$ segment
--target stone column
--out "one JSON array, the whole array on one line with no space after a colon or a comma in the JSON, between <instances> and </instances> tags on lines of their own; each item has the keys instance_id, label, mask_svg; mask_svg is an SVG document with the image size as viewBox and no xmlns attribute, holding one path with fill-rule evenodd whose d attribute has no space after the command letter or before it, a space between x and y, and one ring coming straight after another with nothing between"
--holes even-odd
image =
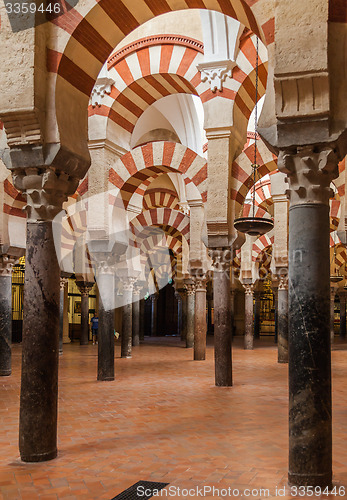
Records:
<instances>
[{"instance_id":1,"label":"stone column","mask_svg":"<svg viewBox=\"0 0 347 500\"><path fill-rule=\"evenodd\" d=\"M331 181L338 176L338 162L335 151L327 146L307 146L280 151L278 159L279 169L288 173L290 206L289 213L289 476L289 483L293 485L302 485L330 487L332 483L332 414L331 391L330 311L330 256L329 240L330 236L329 199L333 193L330 187Z\"/></svg>"},{"instance_id":2,"label":"stone column","mask_svg":"<svg viewBox=\"0 0 347 500\"><path fill-rule=\"evenodd\" d=\"M15 187L27 195L27 223L23 329L21 386L19 428L19 447L22 460L29 462L39 462L52 459L57 456L57 407L58 385L59 329L59 294L60 270L55 250L52 220L61 211L62 205L77 188L79 178L72 178L62 169L68 164L67 159L74 164L74 176L78 177L81 167L77 158L69 158L63 154L58 158L53 156L59 167L47 166L44 158L49 150L49 145L27 146L23 151L19 148L8 152L10 156L9 162ZM59 223L53 227L59 232ZM30 161L34 166L25 168Z\"/></svg>"},{"instance_id":3,"label":"stone column","mask_svg":"<svg viewBox=\"0 0 347 500\"><path fill-rule=\"evenodd\" d=\"M187 336L187 293L185 289L180 289L179 292L181 299L182 312L181 331L181 340L185 342L186 342Z\"/></svg>"},{"instance_id":4,"label":"stone column","mask_svg":"<svg viewBox=\"0 0 347 500\"><path fill-rule=\"evenodd\" d=\"M175 291L175 295L174 293L177 303L177 335L181 337L182 327L182 306L181 297L178 291Z\"/></svg>"},{"instance_id":5,"label":"stone column","mask_svg":"<svg viewBox=\"0 0 347 500\"><path fill-rule=\"evenodd\" d=\"M186 348L194 348L194 336L195 314L195 285L193 280L186 280L184 285L187 291L187 329L186 344Z\"/></svg>"},{"instance_id":6,"label":"stone column","mask_svg":"<svg viewBox=\"0 0 347 500\"><path fill-rule=\"evenodd\" d=\"M122 279L123 285L123 296L122 319L121 348L121 358L132 358L132 336L133 328L132 324L133 292L135 279L131 278Z\"/></svg>"},{"instance_id":7,"label":"stone column","mask_svg":"<svg viewBox=\"0 0 347 500\"><path fill-rule=\"evenodd\" d=\"M206 279L204 274L194 276L195 286L195 308L194 331L194 360L205 360L206 352L206 335L207 331L206 312Z\"/></svg>"},{"instance_id":8,"label":"stone column","mask_svg":"<svg viewBox=\"0 0 347 500\"><path fill-rule=\"evenodd\" d=\"M231 253L229 248L222 248L209 251L213 261L213 286L214 308L214 342L215 364L215 386L232 386L232 352L231 347L232 335L230 327L231 322L230 297L230 273Z\"/></svg>"},{"instance_id":9,"label":"stone column","mask_svg":"<svg viewBox=\"0 0 347 500\"><path fill-rule=\"evenodd\" d=\"M157 302L159 294L158 293L154 293L150 298L151 302L151 336L153 337L157 336Z\"/></svg>"},{"instance_id":10,"label":"stone column","mask_svg":"<svg viewBox=\"0 0 347 500\"><path fill-rule=\"evenodd\" d=\"M60 277L60 297L59 318L59 355L63 354L63 347L64 325L64 309L65 303L64 305L65 297L65 287L68 282L68 278L64 277Z\"/></svg>"},{"instance_id":11,"label":"stone column","mask_svg":"<svg viewBox=\"0 0 347 500\"><path fill-rule=\"evenodd\" d=\"M114 311L113 307L115 280L113 269L108 267L100 265L97 276L98 289L100 294L99 301L98 346L98 365L97 380L102 381L110 381L114 380Z\"/></svg>"},{"instance_id":12,"label":"stone column","mask_svg":"<svg viewBox=\"0 0 347 500\"><path fill-rule=\"evenodd\" d=\"M254 339L259 339L260 337L260 304L261 306L260 299L260 292L255 290L254 295Z\"/></svg>"},{"instance_id":13,"label":"stone column","mask_svg":"<svg viewBox=\"0 0 347 500\"><path fill-rule=\"evenodd\" d=\"M140 321L141 323L140 316L140 292L142 288L135 284L133 290L132 316L132 346L140 346Z\"/></svg>"},{"instance_id":14,"label":"stone column","mask_svg":"<svg viewBox=\"0 0 347 500\"><path fill-rule=\"evenodd\" d=\"M64 290L64 297L63 318L63 344L67 344L71 343L71 341L69 335L69 325L68 306L69 308L68 299L68 281L65 285Z\"/></svg>"},{"instance_id":15,"label":"stone column","mask_svg":"<svg viewBox=\"0 0 347 500\"><path fill-rule=\"evenodd\" d=\"M76 284L81 294L81 326L80 341L80 345L89 345L89 294L94 284L89 282L81 281L76 281Z\"/></svg>"},{"instance_id":16,"label":"stone column","mask_svg":"<svg viewBox=\"0 0 347 500\"><path fill-rule=\"evenodd\" d=\"M245 290L245 328L244 345L244 349L249 350L253 350L253 284L244 284L243 286Z\"/></svg>"},{"instance_id":17,"label":"stone column","mask_svg":"<svg viewBox=\"0 0 347 500\"><path fill-rule=\"evenodd\" d=\"M288 275L282 275L279 277L278 292L277 304L278 324L278 363L288 363Z\"/></svg>"},{"instance_id":18,"label":"stone column","mask_svg":"<svg viewBox=\"0 0 347 500\"><path fill-rule=\"evenodd\" d=\"M15 259L7 255L1 255L0 258L0 376L7 376L11 375L11 362L12 340L12 270Z\"/></svg>"},{"instance_id":19,"label":"stone column","mask_svg":"<svg viewBox=\"0 0 347 500\"><path fill-rule=\"evenodd\" d=\"M235 321L234 323L235 306L235 291L236 290L232 289L230 291L230 303L231 319L230 329L231 331L232 339L233 341L234 330Z\"/></svg>"},{"instance_id":20,"label":"stone column","mask_svg":"<svg viewBox=\"0 0 347 500\"><path fill-rule=\"evenodd\" d=\"M278 342L278 286L277 281L275 285L273 283L272 288L274 304L274 343L277 344Z\"/></svg>"},{"instance_id":21,"label":"stone column","mask_svg":"<svg viewBox=\"0 0 347 500\"><path fill-rule=\"evenodd\" d=\"M331 344L335 343L334 342L335 337L334 326L334 320L335 300L336 290L333 285L332 287L331 285L330 292L330 336Z\"/></svg>"},{"instance_id":22,"label":"stone column","mask_svg":"<svg viewBox=\"0 0 347 500\"><path fill-rule=\"evenodd\" d=\"M143 297L140 301L140 341L143 341L144 339L145 327L145 300Z\"/></svg>"},{"instance_id":23,"label":"stone column","mask_svg":"<svg viewBox=\"0 0 347 500\"><path fill-rule=\"evenodd\" d=\"M345 291L341 291L339 295L340 299L340 338L345 340L346 336L346 293Z\"/></svg>"}]
</instances>

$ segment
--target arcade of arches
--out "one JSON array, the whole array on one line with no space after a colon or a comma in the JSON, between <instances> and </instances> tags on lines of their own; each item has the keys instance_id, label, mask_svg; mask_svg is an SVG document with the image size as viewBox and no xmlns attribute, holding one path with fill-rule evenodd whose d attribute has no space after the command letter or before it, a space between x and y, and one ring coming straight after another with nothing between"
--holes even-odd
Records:
<instances>
[{"instance_id":1,"label":"arcade of arches","mask_svg":"<svg viewBox=\"0 0 347 500\"><path fill-rule=\"evenodd\" d=\"M346 310L347 282L345 164L347 149L347 9L344 0L176 0L87 0L73 3L60 0L58 13L36 23L34 14L10 12L1 4L0 53L0 186L1 198L0 375L2 432L0 459L7 471L0 475L0 498L109 498L140 480L157 478L194 487L216 479L223 468L234 487L271 485L271 497L279 485L343 489L347 479L347 458L338 443L344 441L345 407L332 412L334 399L346 400L345 383L332 391L332 375L346 368ZM88 425L90 394L76 390L78 377L86 379L100 405L100 422L105 422L108 401L114 405L106 423L113 431L83 469L87 475L98 461L113 462L115 471L128 466L118 455L125 433L131 450L150 461L121 480L105 465L100 468L104 491L71 489L76 468L82 467L83 446L72 451L60 437L60 417L64 433L88 426L87 447L104 432L93 415ZM216 404L212 428L216 431L215 442L193 460L201 465L196 477L182 474L193 467L189 457L173 448L175 468L156 463L167 452L165 439L182 440L183 451L195 432L190 426L184 440L164 404L213 387L213 398L206 392L200 408ZM158 399L170 432L151 435L158 453L149 459L150 442L141 442L141 413L148 425L156 426L157 412L151 425L150 408L157 408ZM117 416L127 404L127 396L138 422L124 433ZM270 226L270 231L241 232L234 220L256 216L261 227ZM212 421L192 409L188 414L204 437ZM273 454L273 465L252 476L259 463L271 463L272 430L282 443ZM259 418L255 420L244 394L260 385L255 406ZM286 421L273 429L273 415L284 411L289 422L289 440ZM79 405L69 426L63 423L70 404ZM252 426L252 442L239 430L239 422ZM241 455L223 455L227 440ZM261 451L249 455L248 468L240 465L251 448ZM98 317L97 337L92 337L91 320ZM63 472L69 452L73 470ZM40 478L27 485L20 477ZM158 381L150 400L146 391ZM146 394L147 407L141 403L141 393ZM333 447L333 417L337 428Z\"/></svg>"}]
</instances>

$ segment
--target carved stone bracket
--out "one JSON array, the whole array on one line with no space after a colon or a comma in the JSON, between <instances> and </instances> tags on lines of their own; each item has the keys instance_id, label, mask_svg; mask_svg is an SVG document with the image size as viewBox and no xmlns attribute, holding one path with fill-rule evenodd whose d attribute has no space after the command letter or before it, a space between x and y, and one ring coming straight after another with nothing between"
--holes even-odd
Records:
<instances>
[{"instance_id":1,"label":"carved stone bracket","mask_svg":"<svg viewBox=\"0 0 347 500\"><path fill-rule=\"evenodd\" d=\"M235 61L229 60L224 60L222 61L215 61L211 62L201 63L197 65L197 69L201 72L201 79L203 82L207 81L210 85L212 93L217 91L217 90L221 92L223 88L223 83L227 77L232 78L233 69L236 65Z\"/></svg>"},{"instance_id":2,"label":"carved stone bracket","mask_svg":"<svg viewBox=\"0 0 347 500\"><path fill-rule=\"evenodd\" d=\"M97 79L95 84L91 93L91 97L92 107L99 106L101 106L102 102L102 100L105 96L105 94L109 94L111 93L111 89L112 85L116 82L112 79L107 77L103 77Z\"/></svg>"},{"instance_id":3,"label":"carved stone bracket","mask_svg":"<svg viewBox=\"0 0 347 500\"><path fill-rule=\"evenodd\" d=\"M329 199L333 196L333 192L330 187L332 180L338 177L338 165L339 159L335 150L327 146L323 146L320 150L313 146L298 147L296 151L288 150L281 150L278 159L278 169L287 174L286 182L290 183L287 193L291 205L306 204L306 203L329 204Z\"/></svg>"}]
</instances>

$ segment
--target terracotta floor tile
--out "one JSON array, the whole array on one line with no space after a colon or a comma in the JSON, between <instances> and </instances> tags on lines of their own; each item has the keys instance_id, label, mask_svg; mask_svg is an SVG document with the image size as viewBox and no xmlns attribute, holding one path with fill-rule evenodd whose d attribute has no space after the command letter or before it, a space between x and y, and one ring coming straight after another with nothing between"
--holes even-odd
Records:
<instances>
[{"instance_id":1,"label":"terracotta floor tile","mask_svg":"<svg viewBox=\"0 0 347 500\"><path fill-rule=\"evenodd\" d=\"M173 338L146 339L144 344L133 349L133 359L119 359L120 349L117 344L115 362L116 378L115 382L96 382L97 346L64 345L64 353L60 360L59 387L59 457L53 461L39 464L25 464L20 461L18 450L18 422L21 346L15 345L13 349L13 375L0 379L0 421L3 425L0 431L0 500L50 500L60 498L68 500L109 500L139 480L166 482L181 488L194 488L209 485L221 488L269 488L273 496L276 486L286 484L288 445L288 408L287 367L276 363L276 347L267 340L260 340L253 352L244 351L238 339L233 347L234 386L230 388L215 388L214 383L213 349L209 338L206 362L192 362L192 349L186 350L180 340ZM346 377L347 365L347 344L337 344L332 354L333 367L334 441L334 480L337 485L347 485L347 449L346 445L347 395Z\"/></svg>"}]
</instances>

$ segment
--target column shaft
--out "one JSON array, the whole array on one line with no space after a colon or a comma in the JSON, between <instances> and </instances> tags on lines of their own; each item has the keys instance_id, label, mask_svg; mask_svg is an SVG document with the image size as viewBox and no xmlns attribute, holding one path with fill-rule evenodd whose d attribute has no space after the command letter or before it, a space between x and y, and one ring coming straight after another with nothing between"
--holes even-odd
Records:
<instances>
[{"instance_id":1,"label":"column shaft","mask_svg":"<svg viewBox=\"0 0 347 500\"><path fill-rule=\"evenodd\" d=\"M304 204L291 206L289 213L289 391L289 482L295 485L330 486L332 478L332 430L331 385L330 322L329 206L321 204Z\"/></svg>"},{"instance_id":2,"label":"column shaft","mask_svg":"<svg viewBox=\"0 0 347 500\"><path fill-rule=\"evenodd\" d=\"M185 290L184 290L182 291L181 292L182 314L181 336L181 340L186 342L187 338L187 294Z\"/></svg>"},{"instance_id":3,"label":"column shaft","mask_svg":"<svg viewBox=\"0 0 347 500\"><path fill-rule=\"evenodd\" d=\"M60 271L55 251L52 230L52 222L35 222L27 221L27 249L26 253L23 332L19 436L19 442L20 454L23 461L38 462L55 458L57 454L57 410L58 376L59 328L59 287Z\"/></svg>"},{"instance_id":4,"label":"column shaft","mask_svg":"<svg viewBox=\"0 0 347 500\"><path fill-rule=\"evenodd\" d=\"M112 298L114 295L114 275L100 272L98 279L98 287L100 291L99 308L98 349L98 370L97 379L101 381L107 381L114 380L114 311L108 302L107 297Z\"/></svg>"},{"instance_id":5,"label":"column shaft","mask_svg":"<svg viewBox=\"0 0 347 500\"><path fill-rule=\"evenodd\" d=\"M63 340L64 320L64 301L65 289L64 291L65 286L65 282L60 282L60 291L59 312L59 354L63 354Z\"/></svg>"},{"instance_id":6,"label":"column shaft","mask_svg":"<svg viewBox=\"0 0 347 500\"><path fill-rule=\"evenodd\" d=\"M253 349L253 285L244 285L246 289L245 294L245 328L244 345L244 349L249 350Z\"/></svg>"},{"instance_id":7,"label":"column shaft","mask_svg":"<svg viewBox=\"0 0 347 500\"><path fill-rule=\"evenodd\" d=\"M137 346L140 345L140 305L139 294L135 295L134 293L134 301L132 305L132 342L133 346Z\"/></svg>"},{"instance_id":8,"label":"column shaft","mask_svg":"<svg viewBox=\"0 0 347 500\"><path fill-rule=\"evenodd\" d=\"M341 293L340 296L340 338L345 340L346 336L346 297L345 293Z\"/></svg>"},{"instance_id":9,"label":"column shaft","mask_svg":"<svg viewBox=\"0 0 347 500\"><path fill-rule=\"evenodd\" d=\"M194 332L194 360L205 360L206 354L206 335L207 331L206 312L206 284L205 280L200 279L196 279L195 302L195 309Z\"/></svg>"},{"instance_id":10,"label":"column shaft","mask_svg":"<svg viewBox=\"0 0 347 500\"><path fill-rule=\"evenodd\" d=\"M186 344L186 348L194 348L194 340L195 318L195 294L194 285L189 285L187 293L187 329Z\"/></svg>"},{"instance_id":11,"label":"column shaft","mask_svg":"<svg viewBox=\"0 0 347 500\"><path fill-rule=\"evenodd\" d=\"M260 293L255 291L254 296L254 339L259 339L260 337Z\"/></svg>"},{"instance_id":12,"label":"column shaft","mask_svg":"<svg viewBox=\"0 0 347 500\"><path fill-rule=\"evenodd\" d=\"M150 299L151 301L151 335L152 337L157 336L157 300L158 298L157 294L153 294Z\"/></svg>"},{"instance_id":13,"label":"column shaft","mask_svg":"<svg viewBox=\"0 0 347 500\"><path fill-rule=\"evenodd\" d=\"M145 327L145 300L143 297L140 302L140 341L143 341L144 339Z\"/></svg>"},{"instance_id":14,"label":"column shaft","mask_svg":"<svg viewBox=\"0 0 347 500\"><path fill-rule=\"evenodd\" d=\"M81 326L80 341L80 345L88 345L89 341L89 292L86 292L81 294Z\"/></svg>"},{"instance_id":15,"label":"column shaft","mask_svg":"<svg viewBox=\"0 0 347 500\"><path fill-rule=\"evenodd\" d=\"M229 268L222 271L218 271L214 270L213 277L214 309L214 341L215 363L215 386L232 386L232 355L231 348L232 334L230 326L231 322L230 297L230 285Z\"/></svg>"},{"instance_id":16,"label":"column shaft","mask_svg":"<svg viewBox=\"0 0 347 500\"><path fill-rule=\"evenodd\" d=\"M7 376L11 375L11 352L12 348L11 344L12 338L12 279L11 274L7 275L0 275L0 376Z\"/></svg>"},{"instance_id":17,"label":"column shaft","mask_svg":"<svg viewBox=\"0 0 347 500\"><path fill-rule=\"evenodd\" d=\"M278 296L277 301L278 313L278 363L288 363L288 288L287 283L280 284L278 289Z\"/></svg>"},{"instance_id":18,"label":"column shaft","mask_svg":"<svg viewBox=\"0 0 347 500\"><path fill-rule=\"evenodd\" d=\"M332 286L331 288L330 303L330 334L331 344L335 343L334 342L335 336L334 325L335 305L335 290Z\"/></svg>"},{"instance_id":19,"label":"column shaft","mask_svg":"<svg viewBox=\"0 0 347 500\"><path fill-rule=\"evenodd\" d=\"M132 354L132 287L126 288L123 285L123 300L124 304L122 310L122 325L121 348L121 358L131 358Z\"/></svg>"}]
</instances>

